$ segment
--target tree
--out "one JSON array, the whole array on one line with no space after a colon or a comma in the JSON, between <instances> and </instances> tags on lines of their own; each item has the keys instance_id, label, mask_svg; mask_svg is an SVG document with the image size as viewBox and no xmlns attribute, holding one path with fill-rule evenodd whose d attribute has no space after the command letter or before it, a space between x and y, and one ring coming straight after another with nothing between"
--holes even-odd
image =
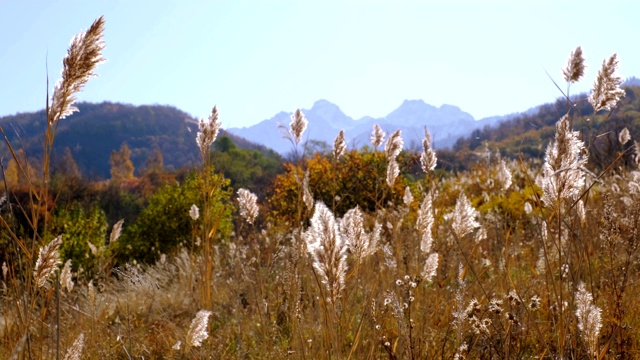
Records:
<instances>
[{"instance_id":1,"label":"tree","mask_svg":"<svg viewBox=\"0 0 640 360\"><path fill-rule=\"evenodd\" d=\"M135 169L133 164L130 158L131 151L126 143L123 143L121 146L120 151L113 150L110 157L111 171L110 169L111 176L111 180L115 182L119 182L133 179Z\"/></svg>"},{"instance_id":2,"label":"tree","mask_svg":"<svg viewBox=\"0 0 640 360\"><path fill-rule=\"evenodd\" d=\"M77 179L81 178L81 173L71 151L69 147L65 147L64 153L60 159L54 163L53 170L53 175L73 179Z\"/></svg>"}]
</instances>

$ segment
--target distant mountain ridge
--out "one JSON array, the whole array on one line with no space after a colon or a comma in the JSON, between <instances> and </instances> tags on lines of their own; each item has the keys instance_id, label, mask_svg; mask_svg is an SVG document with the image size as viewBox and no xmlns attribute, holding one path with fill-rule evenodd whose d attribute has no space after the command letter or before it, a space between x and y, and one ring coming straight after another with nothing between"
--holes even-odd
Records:
<instances>
[{"instance_id":1,"label":"distant mountain ridge","mask_svg":"<svg viewBox=\"0 0 640 360\"><path fill-rule=\"evenodd\" d=\"M307 132L303 135L305 139L325 142L331 145L340 130L345 130L345 137L350 147L359 148L368 144L372 129L374 124L378 124L388 133L401 129L406 148L414 148L419 145L424 135L425 125L431 134L436 148L444 148L451 147L458 138L467 136L474 130L489 125L494 125L515 115L491 117L477 121L469 113L462 111L459 107L447 104L437 107L428 104L421 100L406 100L396 109L383 118L375 118L367 116L356 120L343 113L337 105L323 99L316 101L310 109L301 109L309 121ZM288 128L292 113L281 112L270 118L250 127L226 129L231 133L256 143L261 144L282 154L286 154L292 150L292 144L283 138L282 127Z\"/></svg>"}]
</instances>

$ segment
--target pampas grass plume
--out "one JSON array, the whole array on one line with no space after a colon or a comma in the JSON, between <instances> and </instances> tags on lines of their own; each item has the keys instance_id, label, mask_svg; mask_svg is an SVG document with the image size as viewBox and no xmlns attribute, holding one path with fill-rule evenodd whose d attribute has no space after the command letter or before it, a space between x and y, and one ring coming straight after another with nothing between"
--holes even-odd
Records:
<instances>
[{"instance_id":1,"label":"pampas grass plume","mask_svg":"<svg viewBox=\"0 0 640 360\"><path fill-rule=\"evenodd\" d=\"M80 334L76 339L73 344L67 351L65 355L64 360L78 360L82 359L82 354L84 346L85 341L84 337L84 333L80 333Z\"/></svg>"},{"instance_id":2,"label":"pampas grass plume","mask_svg":"<svg viewBox=\"0 0 640 360\"><path fill-rule=\"evenodd\" d=\"M341 130L334 140L334 144L333 155L335 159L337 159L344 155L346 151L347 146L345 140L345 135L344 130Z\"/></svg>"},{"instance_id":3,"label":"pampas grass plume","mask_svg":"<svg viewBox=\"0 0 640 360\"><path fill-rule=\"evenodd\" d=\"M36 262L34 270L34 280L37 288L44 286L48 278L57 268L61 261L60 255L58 250L62 243L62 236L58 236L48 244L42 247L39 252L39 255Z\"/></svg>"},{"instance_id":4,"label":"pampas grass plume","mask_svg":"<svg viewBox=\"0 0 640 360\"><path fill-rule=\"evenodd\" d=\"M47 116L49 124L51 125L79 110L73 106L76 100L74 94L79 93L91 77L96 76L94 70L97 65L105 61L101 54L104 47L103 35L104 27L104 18L101 16L94 22L86 32L77 34L72 40L66 56L63 60L62 78L56 83Z\"/></svg>"},{"instance_id":5,"label":"pampas grass plume","mask_svg":"<svg viewBox=\"0 0 640 360\"><path fill-rule=\"evenodd\" d=\"M189 346L196 347L201 346L202 342L207 339L209 335L207 331L208 321L209 317L213 312L206 310L199 310L192 322L187 334L186 342Z\"/></svg>"},{"instance_id":6,"label":"pampas grass plume","mask_svg":"<svg viewBox=\"0 0 640 360\"><path fill-rule=\"evenodd\" d=\"M249 224L253 224L258 215L259 209L257 205L257 196L248 190L242 188L237 191L238 195L238 202L239 206L240 214Z\"/></svg>"}]
</instances>

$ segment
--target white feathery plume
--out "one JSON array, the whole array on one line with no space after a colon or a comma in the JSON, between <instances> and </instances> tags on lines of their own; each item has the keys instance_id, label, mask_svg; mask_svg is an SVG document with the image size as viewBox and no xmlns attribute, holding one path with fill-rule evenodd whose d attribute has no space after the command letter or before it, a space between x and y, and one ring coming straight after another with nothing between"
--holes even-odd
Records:
<instances>
[{"instance_id":1,"label":"white feathery plume","mask_svg":"<svg viewBox=\"0 0 640 360\"><path fill-rule=\"evenodd\" d=\"M300 109L297 109L291 117L290 128L290 133L296 144L301 142L303 132L307 129L308 122L303 113Z\"/></svg>"},{"instance_id":2,"label":"white feathery plume","mask_svg":"<svg viewBox=\"0 0 640 360\"><path fill-rule=\"evenodd\" d=\"M427 128L425 126L425 135L422 141L423 151L421 155L420 159L422 170L426 173L434 170L437 164L437 157L435 152L432 147L432 139L430 134Z\"/></svg>"},{"instance_id":3,"label":"white feathery plume","mask_svg":"<svg viewBox=\"0 0 640 360\"><path fill-rule=\"evenodd\" d=\"M387 174L386 181L389 186L389 187L393 187L395 180L399 174L399 166L396 160L394 159L393 159L389 161L387 168Z\"/></svg>"},{"instance_id":4,"label":"white feathery plume","mask_svg":"<svg viewBox=\"0 0 640 360\"><path fill-rule=\"evenodd\" d=\"M347 146L345 140L345 135L344 130L341 130L334 140L334 146L333 155L335 159L337 159L344 155L346 151Z\"/></svg>"},{"instance_id":5,"label":"white feathery plume","mask_svg":"<svg viewBox=\"0 0 640 360\"><path fill-rule=\"evenodd\" d=\"M71 292L74 286L74 283L72 279L71 266L71 259L70 259L65 262L65 263L60 274L60 284L62 288L66 288L68 292Z\"/></svg>"},{"instance_id":6,"label":"white feathery plume","mask_svg":"<svg viewBox=\"0 0 640 360\"><path fill-rule=\"evenodd\" d=\"M43 287L49 277L57 268L61 261L60 255L58 250L62 243L62 236L58 236L49 243L41 248L34 268L34 279L36 287Z\"/></svg>"},{"instance_id":7,"label":"white feathery plume","mask_svg":"<svg viewBox=\"0 0 640 360\"><path fill-rule=\"evenodd\" d=\"M567 199L574 199L579 193L584 184L584 174L580 168L584 166L588 161L587 157L583 155L584 148L584 144L579 138L579 132L571 131L570 127L569 116L565 115L560 119L556 125L556 130L555 139L548 145L545 155L545 161L542 168L543 176L538 184L543 190L542 200L547 206L552 207L557 205L558 200Z\"/></svg>"},{"instance_id":8,"label":"white feathery plume","mask_svg":"<svg viewBox=\"0 0 640 360\"><path fill-rule=\"evenodd\" d=\"M385 145L385 154L388 161L395 160L398 155L402 151L404 143L401 135L401 131L402 130L398 129L390 135Z\"/></svg>"},{"instance_id":9,"label":"white feathery plume","mask_svg":"<svg viewBox=\"0 0 640 360\"><path fill-rule=\"evenodd\" d=\"M303 182L303 201L309 212L313 209L314 205L314 199L309 186L309 171L307 170L304 177Z\"/></svg>"},{"instance_id":10,"label":"white feathery plume","mask_svg":"<svg viewBox=\"0 0 640 360\"><path fill-rule=\"evenodd\" d=\"M242 188L237 191L238 195L238 202L239 206L240 214L249 224L253 224L258 215L259 211L257 204L257 196L248 190L243 188Z\"/></svg>"},{"instance_id":11,"label":"white feathery plume","mask_svg":"<svg viewBox=\"0 0 640 360\"><path fill-rule=\"evenodd\" d=\"M115 223L113 227L110 235L109 244L114 243L120 237L124 221L124 219L122 219Z\"/></svg>"},{"instance_id":12,"label":"white feathery plume","mask_svg":"<svg viewBox=\"0 0 640 360\"><path fill-rule=\"evenodd\" d=\"M386 135L386 134L378 124L374 124L372 134L370 138L371 144L373 145L374 149L377 149L383 142Z\"/></svg>"},{"instance_id":13,"label":"white feathery plume","mask_svg":"<svg viewBox=\"0 0 640 360\"><path fill-rule=\"evenodd\" d=\"M429 282L436 274L439 262L439 257L438 253L431 253L425 262L423 269L421 274L424 281Z\"/></svg>"},{"instance_id":14,"label":"white feathery plume","mask_svg":"<svg viewBox=\"0 0 640 360\"><path fill-rule=\"evenodd\" d=\"M473 207L464 193L461 193L457 200L453 215L452 227L455 234L459 239L472 232L476 228L477 228L481 225L475 220L479 213Z\"/></svg>"},{"instance_id":15,"label":"white feathery plume","mask_svg":"<svg viewBox=\"0 0 640 360\"><path fill-rule=\"evenodd\" d=\"M209 335L207 331L208 322L209 316L213 313L208 310L199 310L193 320L187 333L186 342L188 346L197 347L201 346L202 342L207 339Z\"/></svg>"},{"instance_id":16,"label":"white feathery plume","mask_svg":"<svg viewBox=\"0 0 640 360\"><path fill-rule=\"evenodd\" d=\"M625 145L628 141L632 140L631 139L630 133L627 127L625 127L619 134L619 142L623 145Z\"/></svg>"},{"instance_id":17,"label":"white feathery plume","mask_svg":"<svg viewBox=\"0 0 640 360\"><path fill-rule=\"evenodd\" d=\"M622 81L620 77L615 74L615 72L618 66L617 54L613 54L608 60L603 61L602 67L599 71L593 87L592 92L588 98L588 100L594 108L594 114L601 110L610 110L615 107L618 101L625 95L625 91L620 88Z\"/></svg>"},{"instance_id":18,"label":"white feathery plume","mask_svg":"<svg viewBox=\"0 0 640 360\"><path fill-rule=\"evenodd\" d=\"M80 333L72 345L67 351L63 360L78 360L82 359L82 354L84 346L85 340L84 333Z\"/></svg>"},{"instance_id":19,"label":"white feathery plume","mask_svg":"<svg viewBox=\"0 0 640 360\"><path fill-rule=\"evenodd\" d=\"M201 119L199 123L199 131L196 136L196 141L201 151L201 155L203 160L206 158L208 150L213 143L216 139L218 135L221 125L219 118L218 111L216 106L214 106L210 115L207 121Z\"/></svg>"},{"instance_id":20,"label":"white feathery plume","mask_svg":"<svg viewBox=\"0 0 640 360\"><path fill-rule=\"evenodd\" d=\"M411 190L409 186L406 186L405 189L403 199L403 201L408 208L414 200L413 194L412 196Z\"/></svg>"},{"instance_id":21,"label":"white feathery plume","mask_svg":"<svg viewBox=\"0 0 640 360\"><path fill-rule=\"evenodd\" d=\"M562 69L565 81L570 83L574 83L580 80L584 73L585 67L584 63L585 61L583 57L582 50L579 45L571 54L568 61L566 69Z\"/></svg>"},{"instance_id":22,"label":"white feathery plume","mask_svg":"<svg viewBox=\"0 0 640 360\"><path fill-rule=\"evenodd\" d=\"M421 251L426 254L430 252L432 247L433 241L432 233L431 233L434 222L434 218L432 204L432 197L430 193L427 193L424 198L417 213L416 227L421 238L420 247Z\"/></svg>"},{"instance_id":23,"label":"white feathery plume","mask_svg":"<svg viewBox=\"0 0 640 360\"><path fill-rule=\"evenodd\" d=\"M313 265L322 281L325 285L328 292L328 300L334 305L345 287L345 278L347 270L346 253L347 247L343 237L340 232L339 225L331 211L321 202L316 202L314 213L310 221L311 225L303 234L308 250L313 260Z\"/></svg>"},{"instance_id":24,"label":"white feathery plume","mask_svg":"<svg viewBox=\"0 0 640 360\"><path fill-rule=\"evenodd\" d=\"M190 209L189 214L189 215L195 222L199 217L199 208L194 204L193 204Z\"/></svg>"},{"instance_id":25,"label":"white feathery plume","mask_svg":"<svg viewBox=\"0 0 640 360\"><path fill-rule=\"evenodd\" d=\"M576 309L576 315L578 319L578 327L581 332L582 337L589 347L589 352L591 356L597 356L598 338L602 325L601 316L601 309L594 304L592 295L586 289L584 283L581 282L575 295Z\"/></svg>"},{"instance_id":26,"label":"white feathery plume","mask_svg":"<svg viewBox=\"0 0 640 360\"><path fill-rule=\"evenodd\" d=\"M500 159L500 161L498 164L498 169L497 178L500 182L502 185L502 189L505 191L511 186L512 182L512 175L505 162L504 159Z\"/></svg>"},{"instance_id":27,"label":"white feathery plume","mask_svg":"<svg viewBox=\"0 0 640 360\"><path fill-rule=\"evenodd\" d=\"M75 94L81 91L91 77L97 76L94 70L99 64L106 60L102 57L102 52L104 48L103 34L104 28L104 19L102 16L95 20L86 32L77 34L72 40L66 56L63 60L62 78L55 85L51 101L51 105L48 111L47 117L49 126L79 110L72 105L76 102Z\"/></svg>"},{"instance_id":28,"label":"white feathery plume","mask_svg":"<svg viewBox=\"0 0 640 360\"><path fill-rule=\"evenodd\" d=\"M362 212L358 206L346 212L340 223L340 229L346 244L353 255L356 259L357 262L360 262L366 257L374 253L377 249L377 243L379 239L382 226L376 222L373 232L367 233L364 227L364 221Z\"/></svg>"}]
</instances>

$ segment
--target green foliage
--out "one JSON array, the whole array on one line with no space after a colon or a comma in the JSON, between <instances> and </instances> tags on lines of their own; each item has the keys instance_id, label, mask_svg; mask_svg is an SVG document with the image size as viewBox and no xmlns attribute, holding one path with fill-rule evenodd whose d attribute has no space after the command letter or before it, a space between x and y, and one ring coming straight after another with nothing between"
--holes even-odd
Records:
<instances>
[{"instance_id":1,"label":"green foliage","mask_svg":"<svg viewBox=\"0 0 640 360\"><path fill-rule=\"evenodd\" d=\"M88 242L98 248L104 246L107 234L107 223L105 213L98 206L93 206L86 210L78 203L73 203L67 209L59 208L55 213L51 220L49 233L51 237L62 235L62 245L60 251L64 261L71 259L73 271L77 271L81 267L88 276L95 274L97 262L96 256L92 254Z\"/></svg>"},{"instance_id":2,"label":"green foliage","mask_svg":"<svg viewBox=\"0 0 640 360\"><path fill-rule=\"evenodd\" d=\"M232 187L237 189L242 188L251 189L251 191L262 197L265 193L267 187L276 174L280 173L283 169L281 157L273 151L263 152L256 150L251 150L238 148L232 140L227 136L223 136L214 143L214 150L211 154L211 164L229 180Z\"/></svg>"},{"instance_id":3,"label":"green foliage","mask_svg":"<svg viewBox=\"0 0 640 360\"><path fill-rule=\"evenodd\" d=\"M189 213L190 208L194 204L200 208L200 214L204 214L202 202L201 191L204 181L201 174L187 178L182 184L169 185L162 188L150 197L148 205L140 214L134 223L124 229L122 236L118 241L118 258L122 261L134 260L145 262L151 262L158 258L160 254L170 254L181 244L190 246L195 242L194 235L194 229L202 223L202 218L195 221L190 218ZM211 174L209 180L214 190L211 195L210 212L213 218L212 223L217 224L218 234L224 238L233 230L231 221L232 207L230 200L232 192L229 186L229 181L219 174Z\"/></svg>"}]
</instances>

